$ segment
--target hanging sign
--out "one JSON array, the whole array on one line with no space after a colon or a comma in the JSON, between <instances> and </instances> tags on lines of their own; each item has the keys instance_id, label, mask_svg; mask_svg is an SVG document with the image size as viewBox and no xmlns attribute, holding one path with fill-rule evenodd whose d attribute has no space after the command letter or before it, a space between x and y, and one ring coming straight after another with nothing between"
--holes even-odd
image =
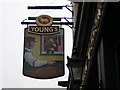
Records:
<instances>
[{"instance_id":1,"label":"hanging sign","mask_svg":"<svg viewBox=\"0 0 120 90\"><path fill-rule=\"evenodd\" d=\"M52 25L52 21L51 17L46 15L42 15L37 18L36 19L37 26L30 26L24 30L24 47L23 68L23 73L26 77L27 76L34 78L43 79L47 79L59 77L64 75L64 30L63 28L59 28L59 26L50 26Z\"/></svg>"}]
</instances>

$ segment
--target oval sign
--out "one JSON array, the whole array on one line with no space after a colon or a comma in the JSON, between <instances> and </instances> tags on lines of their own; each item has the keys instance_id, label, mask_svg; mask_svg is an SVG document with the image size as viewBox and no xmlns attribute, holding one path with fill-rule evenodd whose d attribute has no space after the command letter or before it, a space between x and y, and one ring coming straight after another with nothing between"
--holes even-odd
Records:
<instances>
[{"instance_id":1,"label":"oval sign","mask_svg":"<svg viewBox=\"0 0 120 90\"><path fill-rule=\"evenodd\" d=\"M50 26L53 22L53 20L50 16L46 15L42 15L36 18L36 22L38 25L39 26Z\"/></svg>"}]
</instances>

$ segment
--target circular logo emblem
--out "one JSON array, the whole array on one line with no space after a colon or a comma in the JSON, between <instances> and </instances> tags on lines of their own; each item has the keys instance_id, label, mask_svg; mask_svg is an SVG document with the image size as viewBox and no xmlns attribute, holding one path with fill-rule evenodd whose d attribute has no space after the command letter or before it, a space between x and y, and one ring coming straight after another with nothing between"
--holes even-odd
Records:
<instances>
[{"instance_id":1,"label":"circular logo emblem","mask_svg":"<svg viewBox=\"0 0 120 90\"><path fill-rule=\"evenodd\" d=\"M46 15L42 15L36 18L36 23L40 26L50 26L52 24L53 20L50 16Z\"/></svg>"}]
</instances>

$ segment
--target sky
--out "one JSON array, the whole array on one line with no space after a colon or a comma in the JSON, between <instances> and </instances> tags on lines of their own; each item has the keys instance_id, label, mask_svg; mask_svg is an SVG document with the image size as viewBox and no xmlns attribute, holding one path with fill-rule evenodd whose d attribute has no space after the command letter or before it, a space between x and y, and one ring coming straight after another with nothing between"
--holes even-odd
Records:
<instances>
[{"instance_id":1,"label":"sky","mask_svg":"<svg viewBox=\"0 0 120 90\"><path fill-rule=\"evenodd\" d=\"M61 87L57 85L58 81L66 81L68 78L68 73L69 75L68 69L65 65L65 75L61 77L53 79L43 80L39 79L35 79L23 76L22 72L23 64L22 66L23 60L23 54L24 28L27 26L25 25L21 25L21 22L26 19L30 16L37 16L42 14L46 14L51 16L54 17L58 16L61 17L71 17L71 12L69 11L65 8L61 11L53 10L55 11L51 11L45 10L47 11L41 10L43 11L33 10L28 10L27 7L30 6L38 6L42 5L44 6L48 6L53 5L51 6L59 5L57 6L66 5L70 3L70 2L66 0L0 0L0 41L0 63L0 89L3 88L61 88ZM67 26L63 26L63 27L65 30L65 63L67 63L67 59L66 58L67 56L71 56L72 46L72 37L73 39L72 33L72 29Z\"/></svg>"}]
</instances>

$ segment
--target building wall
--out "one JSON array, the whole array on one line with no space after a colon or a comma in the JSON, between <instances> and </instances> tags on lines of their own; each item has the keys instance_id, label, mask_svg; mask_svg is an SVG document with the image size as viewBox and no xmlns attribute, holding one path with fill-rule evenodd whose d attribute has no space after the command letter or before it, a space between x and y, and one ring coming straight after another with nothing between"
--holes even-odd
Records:
<instances>
[{"instance_id":1,"label":"building wall","mask_svg":"<svg viewBox=\"0 0 120 90\"><path fill-rule=\"evenodd\" d=\"M77 3L73 3L73 17L74 27L76 24L77 17L78 9L78 5L80 4Z\"/></svg>"}]
</instances>

